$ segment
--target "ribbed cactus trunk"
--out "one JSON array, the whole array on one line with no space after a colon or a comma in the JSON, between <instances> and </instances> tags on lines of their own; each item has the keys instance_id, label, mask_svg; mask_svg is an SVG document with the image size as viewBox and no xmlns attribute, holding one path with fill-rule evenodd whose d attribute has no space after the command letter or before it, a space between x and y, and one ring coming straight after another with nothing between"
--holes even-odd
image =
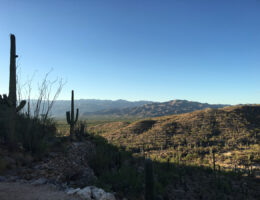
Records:
<instances>
[{"instance_id":1,"label":"ribbed cactus trunk","mask_svg":"<svg viewBox=\"0 0 260 200\"><path fill-rule=\"evenodd\" d=\"M9 131L7 138L8 143L11 150L14 150L16 146L16 139L15 135L16 121L17 112L18 112L25 106L26 102L27 101L21 101L20 105L17 108L16 105L17 101L16 90L16 58L18 57L16 54L16 44L15 37L12 33L10 36L11 49L10 47L10 68L9 87L9 93L8 98L5 98L9 108L8 111Z\"/></svg>"},{"instance_id":2,"label":"ribbed cactus trunk","mask_svg":"<svg viewBox=\"0 0 260 200\"><path fill-rule=\"evenodd\" d=\"M70 126L70 135L71 139L75 139L75 133L74 128L75 130L75 125L77 122L78 121L78 117L79 109L76 110L76 118L74 118L74 92L72 89L71 102L71 111L68 111L66 112L67 122Z\"/></svg>"},{"instance_id":3,"label":"ribbed cactus trunk","mask_svg":"<svg viewBox=\"0 0 260 200\"><path fill-rule=\"evenodd\" d=\"M10 57L10 68L9 87L9 101L10 105L9 120L9 132L7 138L9 146L10 149L13 150L15 149L16 141L15 133L16 123L16 56L17 58L16 51L15 36L11 34L10 37L11 42Z\"/></svg>"},{"instance_id":4,"label":"ribbed cactus trunk","mask_svg":"<svg viewBox=\"0 0 260 200\"><path fill-rule=\"evenodd\" d=\"M16 57L19 57L16 54L16 49L15 36L11 34L10 37L11 42L10 57L10 69L9 86L9 99L13 107L16 107L16 98L17 100L16 93Z\"/></svg>"},{"instance_id":5,"label":"ribbed cactus trunk","mask_svg":"<svg viewBox=\"0 0 260 200\"><path fill-rule=\"evenodd\" d=\"M74 92L72 89L71 100L71 116L70 131L70 135L73 139L74 135L75 126L76 120L74 124Z\"/></svg>"}]
</instances>

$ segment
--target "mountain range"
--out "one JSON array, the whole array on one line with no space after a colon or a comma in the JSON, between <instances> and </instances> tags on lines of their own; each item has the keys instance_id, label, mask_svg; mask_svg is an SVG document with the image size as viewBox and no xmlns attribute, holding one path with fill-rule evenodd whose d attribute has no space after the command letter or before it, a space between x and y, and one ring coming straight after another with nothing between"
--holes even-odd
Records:
<instances>
[{"instance_id":1,"label":"mountain range","mask_svg":"<svg viewBox=\"0 0 260 200\"><path fill-rule=\"evenodd\" d=\"M80 117L89 119L106 118L120 119L123 118L139 118L156 117L168 115L186 113L191 112L197 110L202 110L206 108L221 108L229 105L221 104L212 104L183 100L173 100L165 102L139 101L113 100L107 100L85 99L81 99L79 100L75 100L75 109L79 108ZM58 118L65 118L65 112L70 110L71 103L70 100L57 100L54 105L51 111L52 116Z\"/></svg>"},{"instance_id":2,"label":"mountain range","mask_svg":"<svg viewBox=\"0 0 260 200\"><path fill-rule=\"evenodd\" d=\"M116 100L107 100L87 99L81 99L79 100L74 100L74 105L76 110L77 107L79 110L80 116L87 112L92 113L98 112L100 111L118 109L131 108L141 106L147 104L152 103L152 101L136 101ZM69 100L58 100L56 101L55 101L54 105L51 111L52 116L55 117L61 118L65 117L65 115L66 111L70 111L71 101Z\"/></svg>"},{"instance_id":3,"label":"mountain range","mask_svg":"<svg viewBox=\"0 0 260 200\"><path fill-rule=\"evenodd\" d=\"M169 115L176 114L186 113L191 112L197 110L202 110L208 108L221 108L229 105L219 104L212 104L196 102L184 100L171 100L173 101L161 102L163 103L155 102L150 103L143 105L141 105L133 107L121 108L107 109L94 112L90 112L88 111L83 113L84 116L88 117L92 117L94 116L99 117L103 116L103 117L107 116L115 118L128 118L130 117L139 118L156 117Z\"/></svg>"}]
</instances>

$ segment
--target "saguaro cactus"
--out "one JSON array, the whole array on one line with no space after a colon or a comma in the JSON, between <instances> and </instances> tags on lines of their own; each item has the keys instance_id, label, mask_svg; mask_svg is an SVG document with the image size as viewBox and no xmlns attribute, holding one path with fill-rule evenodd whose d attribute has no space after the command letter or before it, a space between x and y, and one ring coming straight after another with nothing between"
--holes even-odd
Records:
<instances>
[{"instance_id":1,"label":"saguaro cactus","mask_svg":"<svg viewBox=\"0 0 260 200\"><path fill-rule=\"evenodd\" d=\"M76 116L74 119L74 92L72 89L71 104L71 111L67 111L66 114L67 122L70 126L70 136L73 140L75 138L75 134L74 129L75 125L78 120L79 109L77 108L76 112Z\"/></svg>"},{"instance_id":2,"label":"saguaro cactus","mask_svg":"<svg viewBox=\"0 0 260 200\"><path fill-rule=\"evenodd\" d=\"M26 102L25 100L21 101L20 104L16 107L17 100L16 91L16 83L17 85L16 78L16 58L18 57L16 54L16 46L15 37L12 33L10 36L11 45L10 54L10 70L9 87L9 92L8 101L9 106L13 108L15 112L18 112L25 106Z\"/></svg>"},{"instance_id":3,"label":"saguaro cactus","mask_svg":"<svg viewBox=\"0 0 260 200\"><path fill-rule=\"evenodd\" d=\"M8 99L5 95L4 97L5 101L9 108L10 108L8 113L9 117L9 133L7 138L10 146L13 149L15 145L15 134L16 116L16 112L18 112L25 106L26 102L27 101L21 101L17 108L16 106L17 102L16 89L16 58L18 57L16 54L16 48L15 37L12 33L10 36L11 47L10 50L10 69L9 88L9 92Z\"/></svg>"}]
</instances>

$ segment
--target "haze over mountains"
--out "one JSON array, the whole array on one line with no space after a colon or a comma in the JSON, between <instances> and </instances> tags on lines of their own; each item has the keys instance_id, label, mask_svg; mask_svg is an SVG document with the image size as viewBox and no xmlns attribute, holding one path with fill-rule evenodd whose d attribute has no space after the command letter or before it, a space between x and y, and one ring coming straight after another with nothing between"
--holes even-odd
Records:
<instances>
[{"instance_id":1,"label":"haze over mountains","mask_svg":"<svg viewBox=\"0 0 260 200\"><path fill-rule=\"evenodd\" d=\"M147 104L152 103L152 101L128 101L120 99L118 100L108 100L88 99L81 99L79 100L74 100L75 108L79 108L80 115L81 117L83 113L89 112L87 113L93 113L101 111L116 109L132 108L134 107L141 106ZM70 100L57 100L54 105L52 109L52 116L57 117L64 117L65 119L65 111L70 110L71 102Z\"/></svg>"},{"instance_id":2,"label":"haze over mountains","mask_svg":"<svg viewBox=\"0 0 260 200\"><path fill-rule=\"evenodd\" d=\"M175 114L186 113L191 112L197 110L202 110L206 108L221 108L227 106L223 104L210 104L190 101L184 100L174 100L166 102L139 101L134 102L123 100L114 100L116 101L108 100L82 99L80 100L75 100L75 108L79 108L80 114L81 117L92 118L102 117L125 118L135 118L154 117ZM70 109L70 100L60 100L55 102L55 104L52 110L52 116L61 118L65 117L65 111Z\"/></svg>"}]
</instances>

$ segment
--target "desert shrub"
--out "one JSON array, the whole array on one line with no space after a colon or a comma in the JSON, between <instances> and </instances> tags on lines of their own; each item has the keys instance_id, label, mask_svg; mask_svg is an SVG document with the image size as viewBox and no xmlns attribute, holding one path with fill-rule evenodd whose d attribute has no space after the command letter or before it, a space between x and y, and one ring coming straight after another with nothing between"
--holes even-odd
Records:
<instances>
[{"instance_id":1,"label":"desert shrub","mask_svg":"<svg viewBox=\"0 0 260 200\"><path fill-rule=\"evenodd\" d=\"M129 197L138 197L143 190L143 174L138 172L137 167L139 162L141 162L141 159L134 159L131 155L131 153L107 143L105 139L99 136L89 135L88 138L90 140L94 143L96 147L95 149L96 153L92 155L92 156L89 160L89 166L93 169L95 174L98 178L96 185L105 189L109 191L120 191L125 195Z\"/></svg>"},{"instance_id":2,"label":"desert shrub","mask_svg":"<svg viewBox=\"0 0 260 200\"><path fill-rule=\"evenodd\" d=\"M97 185L99 187L105 188L106 190L113 191L120 191L124 197L125 196L126 196L131 199L139 196L143 191L143 174L137 172L135 168L133 168L130 166L123 166L117 171L105 171L99 178Z\"/></svg>"},{"instance_id":3,"label":"desert shrub","mask_svg":"<svg viewBox=\"0 0 260 200\"><path fill-rule=\"evenodd\" d=\"M56 133L56 126L53 120L48 118L48 119L30 118L24 115L19 115L17 121L17 128L16 132L18 140L22 145L25 151L31 152L34 157L40 158L45 155L48 151L52 143L54 142Z\"/></svg>"},{"instance_id":4,"label":"desert shrub","mask_svg":"<svg viewBox=\"0 0 260 200\"><path fill-rule=\"evenodd\" d=\"M1 176L4 172L7 166L7 163L5 162L6 161L0 158L0 174Z\"/></svg>"},{"instance_id":5,"label":"desert shrub","mask_svg":"<svg viewBox=\"0 0 260 200\"><path fill-rule=\"evenodd\" d=\"M4 141L3 142L6 140L7 132L7 121L5 119L1 118L1 115L0 117L0 141Z\"/></svg>"},{"instance_id":6,"label":"desert shrub","mask_svg":"<svg viewBox=\"0 0 260 200\"><path fill-rule=\"evenodd\" d=\"M88 134L87 131L87 122L84 120L79 120L77 124L76 125L75 130L75 134L77 138L77 139L82 140L84 136L86 136Z\"/></svg>"}]
</instances>

